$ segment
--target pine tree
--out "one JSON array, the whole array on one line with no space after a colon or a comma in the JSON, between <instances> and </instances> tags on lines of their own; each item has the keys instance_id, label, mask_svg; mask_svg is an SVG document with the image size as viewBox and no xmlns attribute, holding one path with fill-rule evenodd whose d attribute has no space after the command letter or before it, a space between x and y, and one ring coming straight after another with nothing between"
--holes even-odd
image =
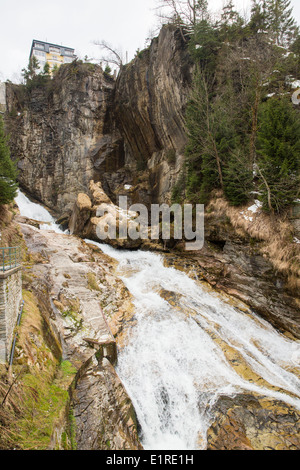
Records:
<instances>
[{"instance_id":1,"label":"pine tree","mask_svg":"<svg viewBox=\"0 0 300 470\"><path fill-rule=\"evenodd\" d=\"M51 70L50 65L47 61L44 66L42 74L45 76L49 77L51 74Z\"/></svg>"},{"instance_id":2,"label":"pine tree","mask_svg":"<svg viewBox=\"0 0 300 470\"><path fill-rule=\"evenodd\" d=\"M283 46L287 47L293 40L297 36L298 28L295 20L292 15L293 8L291 8L291 0L266 0L267 16L268 28L275 42L279 46Z\"/></svg>"},{"instance_id":3,"label":"pine tree","mask_svg":"<svg viewBox=\"0 0 300 470\"><path fill-rule=\"evenodd\" d=\"M248 26L249 29L252 34L262 33L266 33L268 29L267 11L266 0L252 0L251 13L251 17Z\"/></svg>"},{"instance_id":4,"label":"pine tree","mask_svg":"<svg viewBox=\"0 0 300 470\"><path fill-rule=\"evenodd\" d=\"M224 194L231 205L237 206L245 203L249 200L251 191L253 187L252 166L247 154L241 144L239 149L238 146L230 155L224 169Z\"/></svg>"},{"instance_id":5,"label":"pine tree","mask_svg":"<svg viewBox=\"0 0 300 470\"><path fill-rule=\"evenodd\" d=\"M0 116L0 204L7 204L11 202L15 197L17 188L16 177L17 172L14 164L10 158L10 153L9 148L5 134L4 130L4 126L2 118Z\"/></svg>"},{"instance_id":6,"label":"pine tree","mask_svg":"<svg viewBox=\"0 0 300 470\"><path fill-rule=\"evenodd\" d=\"M218 32L214 27L209 21L204 19L197 23L194 33L189 43L189 47L191 55L195 61L195 62L200 64L201 69L205 69L207 73L214 74L217 64L218 53L221 47L221 41Z\"/></svg>"},{"instance_id":7,"label":"pine tree","mask_svg":"<svg viewBox=\"0 0 300 470\"><path fill-rule=\"evenodd\" d=\"M193 90L186 111L186 121L188 130L189 140L186 150L187 168L187 177L186 194L188 199L192 202L196 201L205 203L210 191L215 187L223 187L222 165L220 152L223 152L223 144L227 140L222 138L227 126L226 119L221 121L216 117L217 112L210 103L209 80L201 70L197 69L195 73ZM224 113L219 113L225 117Z\"/></svg>"},{"instance_id":8,"label":"pine tree","mask_svg":"<svg viewBox=\"0 0 300 470\"><path fill-rule=\"evenodd\" d=\"M237 11L236 11L234 7L233 0L228 0L223 9L221 16L221 20L219 24L219 30L222 37L224 41L228 41L230 42L234 40L238 36L242 33L242 30L244 25L244 21Z\"/></svg>"},{"instance_id":9,"label":"pine tree","mask_svg":"<svg viewBox=\"0 0 300 470\"><path fill-rule=\"evenodd\" d=\"M300 179L299 175L300 165L300 116L298 110L294 109L292 103L288 100L284 98L275 98L269 100L261 106L259 121L258 144L258 157L257 164L259 175L261 182L260 188L262 192L262 199L266 210L273 212L280 212L292 203L299 193L299 187Z\"/></svg>"},{"instance_id":10,"label":"pine tree","mask_svg":"<svg viewBox=\"0 0 300 470\"><path fill-rule=\"evenodd\" d=\"M33 80L36 76L39 69L39 63L38 59L34 56L32 56L32 57L29 61L29 63L27 69L22 69L22 74L26 83L27 83Z\"/></svg>"}]
</instances>

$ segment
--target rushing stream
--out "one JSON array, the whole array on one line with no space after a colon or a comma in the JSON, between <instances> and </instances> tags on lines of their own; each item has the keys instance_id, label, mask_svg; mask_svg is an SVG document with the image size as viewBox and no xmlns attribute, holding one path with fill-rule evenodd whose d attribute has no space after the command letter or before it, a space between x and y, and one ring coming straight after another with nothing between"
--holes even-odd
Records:
<instances>
[{"instance_id":1,"label":"rushing stream","mask_svg":"<svg viewBox=\"0 0 300 470\"><path fill-rule=\"evenodd\" d=\"M149 252L116 250L107 245L99 245L104 253L118 261L118 273L133 296L136 310L135 323L128 332L127 345L120 351L117 370L134 404L142 430L142 443L146 449L193 449L206 445L205 436L210 420L210 408L218 397L245 391L257 392L263 395L280 399L300 409L300 382L298 377L288 370L297 367L297 344L278 333L269 324L253 315L237 309L183 272L165 266L163 256ZM269 383L262 387L238 374L223 352L230 347L238 354L241 363ZM271 385L281 388L283 392L271 390Z\"/></svg>"},{"instance_id":2,"label":"rushing stream","mask_svg":"<svg viewBox=\"0 0 300 470\"><path fill-rule=\"evenodd\" d=\"M300 409L300 380L294 372L299 365L299 344L278 333L273 327L253 314L240 310L201 283L190 278L186 273L166 266L162 255L149 252L116 250L107 245L97 244L103 252L118 261L117 274L123 281L133 296L135 307L135 316L127 330L127 343L119 352L117 371L129 394L135 407L142 432L141 440L145 449L193 449L206 447L205 435L210 422L210 408L221 395L232 396L240 392L254 392L281 400ZM40 219L44 215L20 192L16 200L22 215L49 223L56 232L60 230L49 217ZM228 352L234 357L235 361L228 359ZM241 372L248 370L247 378ZM264 380L257 383L256 376ZM233 363L238 363L240 368L235 367Z\"/></svg>"},{"instance_id":3,"label":"rushing stream","mask_svg":"<svg viewBox=\"0 0 300 470\"><path fill-rule=\"evenodd\" d=\"M15 199L15 201L19 209L21 216L29 218L40 222L44 222L44 224L41 224L40 227L42 229L55 231L57 233L64 233L55 222L55 220L52 216L47 210L47 209L40 205L29 200L25 195L25 194L18 190L18 193Z\"/></svg>"}]
</instances>

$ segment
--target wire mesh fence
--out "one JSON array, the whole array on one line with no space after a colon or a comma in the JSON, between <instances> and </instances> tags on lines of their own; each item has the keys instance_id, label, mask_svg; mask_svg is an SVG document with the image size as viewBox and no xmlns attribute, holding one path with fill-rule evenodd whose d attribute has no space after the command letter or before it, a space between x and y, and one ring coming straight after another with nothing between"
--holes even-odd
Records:
<instances>
[{"instance_id":1,"label":"wire mesh fence","mask_svg":"<svg viewBox=\"0 0 300 470\"><path fill-rule=\"evenodd\" d=\"M4 272L14 268L20 265L21 263L21 248L19 247L0 247L0 272Z\"/></svg>"}]
</instances>

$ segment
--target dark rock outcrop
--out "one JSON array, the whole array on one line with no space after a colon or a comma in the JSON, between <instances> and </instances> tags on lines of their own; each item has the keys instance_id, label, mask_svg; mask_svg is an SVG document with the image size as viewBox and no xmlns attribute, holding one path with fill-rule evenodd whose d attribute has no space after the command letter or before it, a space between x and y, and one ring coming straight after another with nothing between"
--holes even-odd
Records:
<instances>
[{"instance_id":1,"label":"dark rock outcrop","mask_svg":"<svg viewBox=\"0 0 300 470\"><path fill-rule=\"evenodd\" d=\"M193 66L186 45L183 41L180 32L173 26L164 26L161 31L159 37L153 40L151 46L146 50L142 52L129 64L124 68L119 76L116 84L115 105L115 111L120 128L126 144L126 152L138 163L138 167L149 171L149 179L151 190L151 202L169 201L170 192L182 163L184 147L187 139L185 125L184 112L190 91Z\"/></svg>"},{"instance_id":2,"label":"dark rock outcrop","mask_svg":"<svg viewBox=\"0 0 300 470\"><path fill-rule=\"evenodd\" d=\"M72 208L79 192L86 192L89 181L95 177L97 170L93 164L102 141L106 139L105 134L105 122L107 111L111 104L114 85L113 80L106 78L100 66L73 63L66 67L62 67L56 77L47 85L24 92L20 105L20 98L15 86L7 86L7 98L8 112L6 121L11 137L10 143L12 156L18 163L20 185L30 194L61 215ZM19 115L15 116L13 111L19 109Z\"/></svg>"}]
</instances>

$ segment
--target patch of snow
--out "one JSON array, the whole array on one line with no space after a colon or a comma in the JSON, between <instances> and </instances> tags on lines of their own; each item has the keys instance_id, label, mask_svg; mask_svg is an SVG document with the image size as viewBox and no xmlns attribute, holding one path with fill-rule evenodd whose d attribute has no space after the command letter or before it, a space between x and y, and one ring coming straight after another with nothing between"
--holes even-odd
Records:
<instances>
[{"instance_id":1,"label":"patch of snow","mask_svg":"<svg viewBox=\"0 0 300 470\"><path fill-rule=\"evenodd\" d=\"M262 207L262 203L258 200L255 200L255 204L249 207L248 210L249 211L254 212L252 213L256 213L258 209L260 209Z\"/></svg>"},{"instance_id":2,"label":"patch of snow","mask_svg":"<svg viewBox=\"0 0 300 470\"><path fill-rule=\"evenodd\" d=\"M245 211L241 211L240 214L243 215L244 219L251 222L253 221L253 217L249 215L247 215L244 213L252 212L253 214L257 212L262 206L262 203L258 200L254 200L255 204L254 204L251 206Z\"/></svg>"},{"instance_id":3,"label":"patch of snow","mask_svg":"<svg viewBox=\"0 0 300 470\"><path fill-rule=\"evenodd\" d=\"M291 83L291 88L294 89L300 88L300 80L295 80L295 81Z\"/></svg>"},{"instance_id":4,"label":"patch of snow","mask_svg":"<svg viewBox=\"0 0 300 470\"><path fill-rule=\"evenodd\" d=\"M300 244L300 240L298 238L294 237L293 242L294 240L294 243Z\"/></svg>"}]
</instances>

